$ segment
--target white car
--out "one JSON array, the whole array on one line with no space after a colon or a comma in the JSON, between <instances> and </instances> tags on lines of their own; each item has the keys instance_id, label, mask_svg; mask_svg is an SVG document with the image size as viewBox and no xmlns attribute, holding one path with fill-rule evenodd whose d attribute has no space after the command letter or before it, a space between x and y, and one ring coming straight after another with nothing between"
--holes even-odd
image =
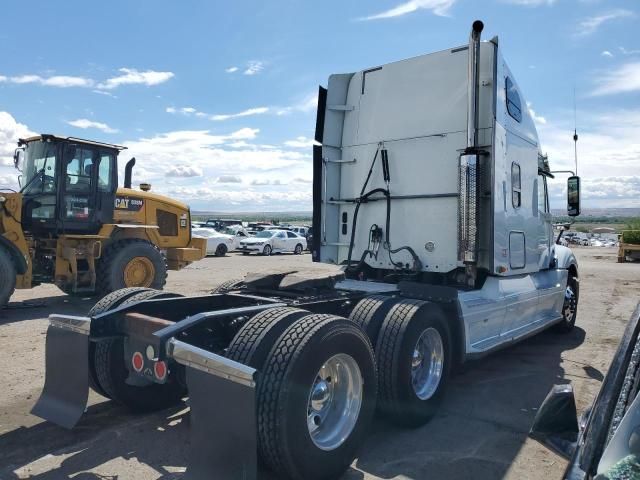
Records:
<instances>
[{"instance_id":1,"label":"white car","mask_svg":"<svg viewBox=\"0 0 640 480\"><path fill-rule=\"evenodd\" d=\"M191 230L193 237L207 238L207 246L206 255L224 256L228 252L237 249L239 245L239 240L237 237L220 233L211 228L196 228Z\"/></svg>"},{"instance_id":2,"label":"white car","mask_svg":"<svg viewBox=\"0 0 640 480\"><path fill-rule=\"evenodd\" d=\"M291 231L279 230L265 230L257 232L255 236L242 240L238 249L244 254L255 253L259 253L265 255L269 255L280 252L292 252L295 254L300 254L306 249L307 245L306 239Z\"/></svg>"}]
</instances>

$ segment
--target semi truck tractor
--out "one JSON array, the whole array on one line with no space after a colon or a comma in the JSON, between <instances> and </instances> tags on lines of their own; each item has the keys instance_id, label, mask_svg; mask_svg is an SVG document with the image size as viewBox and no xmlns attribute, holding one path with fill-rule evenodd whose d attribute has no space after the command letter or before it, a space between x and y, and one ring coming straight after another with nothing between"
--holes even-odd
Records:
<instances>
[{"instance_id":1,"label":"semi truck tractor","mask_svg":"<svg viewBox=\"0 0 640 480\"><path fill-rule=\"evenodd\" d=\"M352 73L332 75L319 93L313 166L313 261L339 265L334 274L282 270L250 275L225 284L209 296L187 297L140 288L119 290L105 297L84 317L51 315L46 344L46 383L32 413L71 429L85 411L89 388L138 412L162 408L189 397L191 438L187 474L190 479L256 479L258 460L282 479L337 479L355 458L375 411L409 428L424 424L437 413L452 374L463 364L551 327L560 332L570 332L575 325L579 293L579 269L571 250L555 243L547 187L553 176L522 93L501 52L499 40L481 41L482 22L474 22L468 44ZM579 177L568 181L568 214L579 215Z\"/></svg>"}]
</instances>

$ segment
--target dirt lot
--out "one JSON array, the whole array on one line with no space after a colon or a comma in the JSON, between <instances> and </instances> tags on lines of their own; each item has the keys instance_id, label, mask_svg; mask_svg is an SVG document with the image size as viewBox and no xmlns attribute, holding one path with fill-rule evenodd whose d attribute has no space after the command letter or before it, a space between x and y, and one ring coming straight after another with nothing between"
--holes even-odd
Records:
<instances>
[{"instance_id":1,"label":"dirt lot","mask_svg":"<svg viewBox=\"0 0 640 480\"><path fill-rule=\"evenodd\" d=\"M539 479L550 480L560 478L565 462L525 437L537 408L553 384L571 382L575 388L579 411L584 410L594 399L627 321L640 297L640 264L616 264L616 249L576 248L581 270L581 294L577 328L569 335L545 332L518 345L474 363L463 373L453 378L441 413L427 425L415 430L403 430L377 419L361 454L343 479ZM32 304L0 311L0 479L130 479L143 480L180 478L185 469L189 447L188 426L190 420L186 406L151 415L135 416L92 392L88 412L76 429L69 432L29 415L43 385L45 331L49 312L83 314L91 307L93 300L67 297L52 286L43 286L30 291L20 291L13 296L13 302L28 301ZM189 295L204 293L212 286L249 271L273 266L311 265L309 256L277 256L266 258L230 255L224 258L209 258L180 272L170 273L167 289Z\"/></svg>"}]
</instances>

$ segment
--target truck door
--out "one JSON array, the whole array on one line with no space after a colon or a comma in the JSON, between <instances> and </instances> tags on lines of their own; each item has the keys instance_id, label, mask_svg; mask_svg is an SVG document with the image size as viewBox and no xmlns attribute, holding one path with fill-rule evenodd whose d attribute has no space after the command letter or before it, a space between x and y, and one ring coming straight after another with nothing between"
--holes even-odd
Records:
<instances>
[{"instance_id":1,"label":"truck door","mask_svg":"<svg viewBox=\"0 0 640 480\"><path fill-rule=\"evenodd\" d=\"M539 257L539 261L538 265L540 270L548 269L552 258L553 238L552 218L549 208L547 188L546 177L540 174L537 179L537 204L538 225L537 244Z\"/></svg>"},{"instance_id":2,"label":"truck door","mask_svg":"<svg viewBox=\"0 0 640 480\"><path fill-rule=\"evenodd\" d=\"M97 179L98 152L92 148L84 145L67 144L64 149L63 160L61 198L59 212L62 231L66 233L70 232L87 233L96 231L96 205L95 186Z\"/></svg>"}]
</instances>

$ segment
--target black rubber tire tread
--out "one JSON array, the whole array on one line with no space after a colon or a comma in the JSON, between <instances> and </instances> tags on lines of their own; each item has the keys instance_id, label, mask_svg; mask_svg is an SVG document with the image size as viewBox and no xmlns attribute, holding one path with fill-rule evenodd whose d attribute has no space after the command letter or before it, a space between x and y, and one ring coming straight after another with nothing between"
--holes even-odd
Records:
<instances>
[{"instance_id":1,"label":"black rubber tire tread","mask_svg":"<svg viewBox=\"0 0 640 480\"><path fill-rule=\"evenodd\" d=\"M294 249L294 254L299 255L301 255L304 250L302 244L297 244L295 248ZM298 252L298 248L299 246L299 250Z\"/></svg>"},{"instance_id":2,"label":"black rubber tire tread","mask_svg":"<svg viewBox=\"0 0 640 480\"><path fill-rule=\"evenodd\" d=\"M124 279L119 276L123 274L125 263L120 259L129 252L136 249L141 251L142 255L133 255L136 256L144 256L148 258L153 262L155 269L155 276L153 281L149 288L160 290L166 285L167 274L167 265L166 260L157 246L146 240L134 238L119 240L108 246L97 264L97 290L99 294L104 295L127 287L124 283Z\"/></svg>"},{"instance_id":3,"label":"black rubber tire tread","mask_svg":"<svg viewBox=\"0 0 640 480\"><path fill-rule=\"evenodd\" d=\"M227 350L227 358L239 362L261 371L271 348L276 341L289 326L297 320L310 313L301 309L289 307L277 307L262 311L247 321L234 337Z\"/></svg>"},{"instance_id":4,"label":"black rubber tire tread","mask_svg":"<svg viewBox=\"0 0 640 480\"><path fill-rule=\"evenodd\" d=\"M235 279L228 280L218 285L211 290L209 294L219 294L226 293L230 291L234 290L243 285L245 279L241 278L233 278Z\"/></svg>"},{"instance_id":5,"label":"black rubber tire tread","mask_svg":"<svg viewBox=\"0 0 640 480\"><path fill-rule=\"evenodd\" d=\"M260 458L281 478L287 478L299 480L338 478L355 458L356 451L363 439L374 412L377 388L375 363L373 350L366 334L349 320L336 316L324 314L309 314L293 323L281 336L273 347L265 364L264 372L258 382L257 391L257 407L258 441ZM304 422L306 436L302 437L311 445L304 449L304 454L295 455L282 437L281 431L292 423L285 418L292 413L284 408L281 397L300 390L295 383L290 381L296 366L304 357L306 347L318 338L328 338L331 334L334 330L331 344L335 343L337 333L351 333L349 344L353 346L356 338L360 340L362 348L366 350L370 365L360 365L362 376L371 378L365 380L364 389L371 389L368 394L363 392L363 400L358 421L345 443L332 452L324 452L319 455L328 455L320 463L312 460L320 450L312 443ZM348 441L349 449L344 451ZM339 464L331 466L331 462Z\"/></svg>"},{"instance_id":6,"label":"black rubber tire tread","mask_svg":"<svg viewBox=\"0 0 640 480\"><path fill-rule=\"evenodd\" d=\"M378 407L380 411L402 426L415 427L422 425L431 419L442 400L451 367L451 336L443 313L437 305L425 301L409 299L404 299L397 302L388 313L380 331L375 349L378 372ZM442 317L436 322L443 340L445 351L444 368L438 389L431 399L423 401L416 396L411 385L410 376L410 358L401 359L401 351L406 345L404 340L414 319L421 320L419 311L425 308L435 308ZM418 339L411 339L411 344ZM404 378L408 372L409 378Z\"/></svg>"},{"instance_id":7,"label":"black rubber tire tread","mask_svg":"<svg viewBox=\"0 0 640 480\"><path fill-rule=\"evenodd\" d=\"M131 287L114 291L99 300L88 312L88 316L92 317L116 308L129 298L139 293L153 290L143 287ZM111 398L102 388L99 384L95 368L95 350L96 342L90 342L88 355L89 367L89 384L92 389L101 395L107 398Z\"/></svg>"},{"instance_id":8,"label":"black rubber tire tread","mask_svg":"<svg viewBox=\"0 0 640 480\"><path fill-rule=\"evenodd\" d=\"M0 246L0 309L7 305L15 290L17 271L11 255L7 252L5 248Z\"/></svg>"},{"instance_id":9,"label":"black rubber tire tread","mask_svg":"<svg viewBox=\"0 0 640 480\"><path fill-rule=\"evenodd\" d=\"M220 257L225 256L228 250L226 246L226 245L221 243L221 244L218 245L214 254L216 257Z\"/></svg>"},{"instance_id":10,"label":"black rubber tire tread","mask_svg":"<svg viewBox=\"0 0 640 480\"><path fill-rule=\"evenodd\" d=\"M128 385L124 381L128 374L127 368L124 363L124 342L122 338L111 338L95 343L94 365L98 383L109 398L137 412L149 412L166 408L176 404L186 395L186 389L175 377L169 376L167 383L163 384L152 383L147 386L141 387ZM125 306L140 301L166 297L181 296L173 293L148 289L137 293L129 297L118 306Z\"/></svg>"},{"instance_id":11,"label":"black rubber tire tread","mask_svg":"<svg viewBox=\"0 0 640 480\"><path fill-rule=\"evenodd\" d=\"M263 248L262 253L263 256L270 256L273 252L273 248L269 245L265 245Z\"/></svg>"},{"instance_id":12,"label":"black rubber tire tread","mask_svg":"<svg viewBox=\"0 0 640 480\"><path fill-rule=\"evenodd\" d=\"M354 322L367 333L372 345L376 345L378 335L386 316L395 303L399 301L398 297L393 297L386 295L374 295L362 299L355 307L350 314L349 319Z\"/></svg>"},{"instance_id":13,"label":"black rubber tire tread","mask_svg":"<svg viewBox=\"0 0 640 480\"><path fill-rule=\"evenodd\" d=\"M579 279L570 273L567 282L572 284L574 292L576 296L576 309L572 323L568 323L564 315L564 310L562 313L563 320L554 325L554 330L559 333L569 333L573 331L577 318L579 302Z\"/></svg>"}]
</instances>

